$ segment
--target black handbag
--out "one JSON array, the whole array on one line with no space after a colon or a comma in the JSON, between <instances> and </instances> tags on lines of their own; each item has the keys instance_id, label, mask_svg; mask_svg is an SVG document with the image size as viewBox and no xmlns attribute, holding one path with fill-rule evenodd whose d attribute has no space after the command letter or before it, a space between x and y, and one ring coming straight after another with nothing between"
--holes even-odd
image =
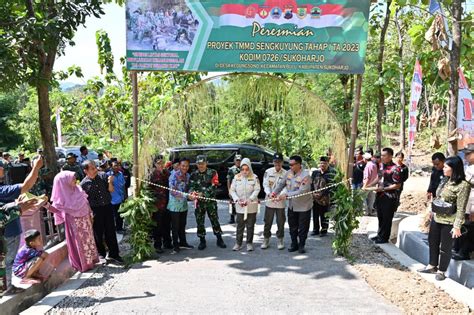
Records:
<instances>
[{"instance_id":1,"label":"black handbag","mask_svg":"<svg viewBox=\"0 0 474 315\"><path fill-rule=\"evenodd\" d=\"M439 199L436 199L432 201L432 205L431 209L434 213L442 215L451 215L455 213L456 213L456 205L454 205L443 200Z\"/></svg>"}]
</instances>

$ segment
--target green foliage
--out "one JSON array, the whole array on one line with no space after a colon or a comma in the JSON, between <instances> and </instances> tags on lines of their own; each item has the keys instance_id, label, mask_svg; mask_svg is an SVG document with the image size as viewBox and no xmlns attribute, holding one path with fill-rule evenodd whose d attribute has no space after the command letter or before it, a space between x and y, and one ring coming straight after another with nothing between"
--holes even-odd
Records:
<instances>
[{"instance_id":1,"label":"green foliage","mask_svg":"<svg viewBox=\"0 0 474 315\"><path fill-rule=\"evenodd\" d=\"M1 41L8 45L1 45L2 51L0 64L5 65L0 71L0 87L7 89L18 86L25 82L35 85L39 84L43 80L51 80L48 70L45 66L51 64L51 68L57 54L62 55L67 44L74 45L73 37L79 26L84 24L88 16L100 17L103 13L102 8L102 1L97 0L63 1L59 2L49 1L15 1L4 1L0 8L0 27Z\"/></svg>"},{"instance_id":2,"label":"green foliage","mask_svg":"<svg viewBox=\"0 0 474 315\"><path fill-rule=\"evenodd\" d=\"M335 254L350 258L349 250L352 239L352 232L359 227L359 222L358 217L363 216L363 192L359 190L352 191L348 185L341 185L343 184L337 186L331 198L334 205L328 215L330 220L334 222L334 226L335 236L332 245ZM344 175L339 171L334 181L337 183L344 179Z\"/></svg>"},{"instance_id":3,"label":"green foliage","mask_svg":"<svg viewBox=\"0 0 474 315\"><path fill-rule=\"evenodd\" d=\"M15 125L15 121L18 116L18 112L22 106L22 102L24 101L24 93L20 93L20 91L16 91L15 93L0 93L0 131L1 129L0 138L0 148L5 150L9 150L18 146L21 145L23 140L21 135Z\"/></svg>"},{"instance_id":4,"label":"green foliage","mask_svg":"<svg viewBox=\"0 0 474 315\"><path fill-rule=\"evenodd\" d=\"M150 236L154 223L152 220L152 214L157 211L153 204L154 200L152 194L146 187L142 187L138 196L134 198L130 198L121 206L120 211L121 215L130 227L131 233L129 242L132 248L131 258L133 262L140 262L152 257L154 253L154 249L150 241Z\"/></svg>"},{"instance_id":5,"label":"green foliage","mask_svg":"<svg viewBox=\"0 0 474 315\"><path fill-rule=\"evenodd\" d=\"M98 30L96 33L96 42L98 49L98 63L100 67L102 74L105 67L105 69L107 74L113 74L114 56L113 56L111 47L110 40L107 33L103 30ZM110 82L110 77L107 81Z\"/></svg>"}]
</instances>

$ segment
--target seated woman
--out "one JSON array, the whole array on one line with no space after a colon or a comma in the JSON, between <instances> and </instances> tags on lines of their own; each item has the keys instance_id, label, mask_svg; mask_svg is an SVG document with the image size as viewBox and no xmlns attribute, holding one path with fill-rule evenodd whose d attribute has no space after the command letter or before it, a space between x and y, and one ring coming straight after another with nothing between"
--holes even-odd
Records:
<instances>
[{"instance_id":1,"label":"seated woman","mask_svg":"<svg viewBox=\"0 0 474 315\"><path fill-rule=\"evenodd\" d=\"M45 207L54 214L56 225L64 223L69 260L73 268L81 272L84 272L93 268L98 261L98 254L93 234L92 223L92 214L86 194L76 182L75 172L70 171L62 171L55 176L54 181L51 199L53 204Z\"/></svg>"},{"instance_id":2,"label":"seated woman","mask_svg":"<svg viewBox=\"0 0 474 315\"><path fill-rule=\"evenodd\" d=\"M461 236L461 227L464 221L465 208L468 201L470 190L470 185L465 179L465 174L463 166L463 161L457 156L447 158L444 165L443 172L445 177L440 184L436 192L435 196L448 204L438 207L441 209L436 209L434 202L432 208L433 212L428 239L429 243L429 264L426 268L418 271L425 273L436 273L436 280L440 281L445 279L445 273L449 265L451 258L451 253L453 242L453 238L457 238Z\"/></svg>"},{"instance_id":3,"label":"seated woman","mask_svg":"<svg viewBox=\"0 0 474 315\"><path fill-rule=\"evenodd\" d=\"M254 227L256 222L256 218L258 207L258 195L260 191L260 183L258 177L253 173L250 160L248 158L244 158L241 162L241 172L235 176L230 187L230 194L233 200L236 204L236 214L237 228L236 235L236 243L232 250L236 251L240 250L242 246L244 229L247 228L247 251L254 251L253 241Z\"/></svg>"},{"instance_id":4,"label":"seated woman","mask_svg":"<svg viewBox=\"0 0 474 315\"><path fill-rule=\"evenodd\" d=\"M15 277L22 279L21 282L27 284L39 283L42 278L39 272L40 267L48 255L49 254L42 250L42 242L40 232L36 230L28 230L24 235L25 244L18 252L14 261L12 270Z\"/></svg>"}]
</instances>

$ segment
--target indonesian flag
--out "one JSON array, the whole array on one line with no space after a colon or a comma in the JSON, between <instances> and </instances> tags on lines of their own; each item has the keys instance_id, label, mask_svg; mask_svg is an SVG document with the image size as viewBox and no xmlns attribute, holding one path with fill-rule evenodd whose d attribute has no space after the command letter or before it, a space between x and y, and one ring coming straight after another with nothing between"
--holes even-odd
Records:
<instances>
[{"instance_id":1,"label":"indonesian flag","mask_svg":"<svg viewBox=\"0 0 474 315\"><path fill-rule=\"evenodd\" d=\"M263 5L253 4L249 5L237 4L225 4L221 6L220 15L215 27L226 26L248 27L257 22L262 25L269 23L278 25L291 24L295 25L299 28L308 27L318 28L335 27L342 27L348 21L355 10L336 4L324 4L316 6L311 4L298 4L293 0L267 0Z\"/></svg>"}]
</instances>

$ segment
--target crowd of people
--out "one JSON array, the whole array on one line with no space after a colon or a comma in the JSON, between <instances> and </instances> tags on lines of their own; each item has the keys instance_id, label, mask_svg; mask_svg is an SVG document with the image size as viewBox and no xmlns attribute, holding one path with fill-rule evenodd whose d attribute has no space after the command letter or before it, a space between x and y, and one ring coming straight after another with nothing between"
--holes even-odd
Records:
<instances>
[{"instance_id":1,"label":"crowd of people","mask_svg":"<svg viewBox=\"0 0 474 315\"><path fill-rule=\"evenodd\" d=\"M162 155L155 157L149 180L154 193L156 211L153 218L157 223L153 233L155 250L159 253L163 253L165 249L171 249L173 253L177 253L183 248L194 248L186 242L185 232L189 200L194 202L195 214L199 241L198 250L204 250L207 245L206 241L205 216L209 217L213 232L217 239L217 246L223 248L227 247L223 239L217 208L216 194L219 183L217 172L208 167L206 155L196 156L196 170L189 174L190 161L185 158L175 161L170 165L166 165ZM263 187L266 195L264 221L264 239L261 249L267 249L270 245L271 229L275 215L278 228L276 233L278 250L284 249L284 225L287 219L284 208L288 208L288 218L291 242L289 251L304 253L311 222L311 213L313 213L313 235L326 236L329 224L325 214L329 211L331 189L323 190L313 194L310 191L319 190L333 183L335 174L334 168L329 166L329 157L324 156L320 158L319 168L312 172L304 168L302 158L296 155L290 157L289 172L283 168L283 155L277 152L273 158L274 167L267 169L263 179ZM234 165L228 170L227 185L231 202L230 224L236 223L236 242L232 249L237 252L242 249L244 233L246 230L246 248L249 252L254 250L253 238L259 203L259 194L261 189L260 178L253 172L251 160L236 153L234 159Z\"/></svg>"},{"instance_id":2,"label":"crowd of people","mask_svg":"<svg viewBox=\"0 0 474 315\"><path fill-rule=\"evenodd\" d=\"M155 11L151 10L143 11L141 8L131 11L128 7L126 11L127 23L127 30L133 31L133 40L142 43L145 38L149 38L152 46L153 50L165 50L167 41L180 42L184 40L184 44L191 45L196 28L199 23L194 17L192 13L189 9L184 11L180 8L169 7L168 9L163 7Z\"/></svg>"},{"instance_id":3,"label":"crowd of people","mask_svg":"<svg viewBox=\"0 0 474 315\"><path fill-rule=\"evenodd\" d=\"M34 210L45 209L54 215L54 225L64 225L69 260L73 268L82 272L92 269L97 262L122 264L124 259L120 256L116 233L123 233L123 221L118 212L120 206L127 198L130 185L130 173L127 165L116 158L105 159L102 155L97 161L88 160L87 147L81 147L81 158L68 153L67 162L55 177L49 195L45 189L45 196L37 197L26 194L41 182L40 173L44 169L42 156L38 155L33 162L31 171L22 184L0 184L0 244L0 294L6 292L15 293L22 290L12 285L12 281L21 284L36 283L45 277L38 272L48 254L42 250L43 242L41 232L34 230L29 230L24 233L24 246L19 248L22 233L20 221L20 216ZM78 157L82 164L75 162ZM4 169L0 166L0 173Z\"/></svg>"},{"instance_id":4,"label":"crowd of people","mask_svg":"<svg viewBox=\"0 0 474 315\"><path fill-rule=\"evenodd\" d=\"M464 155L465 162L458 156L445 157L444 153L438 152L432 155L432 162L433 166L427 193L427 199L430 203L430 220L428 237L429 247L429 265L419 271L425 273L436 273L436 280L443 280L451 259L460 260L470 260L470 254L474 249L474 144L470 144L461 151ZM390 148L384 148L381 154L374 154L370 148L364 152L361 147L355 151L354 162L352 188L365 190L366 195L364 208L367 215L371 215L376 211L379 227L376 235L371 238L377 244L387 243L390 239L392 222L394 215L400 204L400 197L403 190L403 184L408 179L409 173L408 167L404 163L404 155L401 151L395 154L395 161L393 161L394 151Z\"/></svg>"},{"instance_id":5,"label":"crowd of people","mask_svg":"<svg viewBox=\"0 0 474 315\"><path fill-rule=\"evenodd\" d=\"M20 248L21 231L20 216L34 209L44 208L53 214L56 225L64 224L69 260L74 269L83 272L91 269L99 262L124 263L119 251L116 233L124 232L124 224L119 212L120 206L128 196L130 177L127 164L115 158L106 159L102 154L97 161L89 160L87 147L81 147L81 157L69 153L60 173L55 175L49 199L25 194L34 188L43 169L43 157L39 154L32 162L30 171L22 183L10 185L4 171L9 159L3 159L0 168L0 176L4 181L0 186L0 244L0 294L7 290L13 293L19 290L10 284L14 278L23 283L35 283L43 279L39 271L48 254L42 250L41 232L31 229L23 233L24 245ZM304 167L302 157L296 154L289 158L289 170L284 169L284 158L280 152L273 155L273 166L265 171L262 184L252 169L252 162L238 154L234 155L234 164L228 171L227 180L230 202L230 224L236 224L236 239L232 250L239 251L243 246L245 231L247 251L254 251L254 230L260 205L259 194L262 186L265 193L264 238L260 248L265 250L271 247L272 225L276 216L276 249L285 249L284 226L288 219L290 242L289 252L305 253L305 247L313 218L312 235L327 236L329 225L327 214L333 204L333 186L336 173L332 156L320 156L318 168L311 170ZM207 158L204 154L196 157L196 170L189 172L191 162L186 158L165 163L164 156L155 156L149 178L150 187L153 191L155 211L152 218L156 223L151 236L157 253L163 253L167 248L176 254L182 249L194 249L185 236L189 203L193 201L199 241L198 250L207 248L205 218L209 218L218 248L226 248L219 219L216 195L219 179L216 171L208 167ZM447 158L440 152L432 156L433 168L426 196L432 201L432 215L429 234L430 264L419 272L436 273L437 280L443 280L451 258L458 260L469 259L474 246L473 236L474 174L474 144L470 144L463 152L468 165L465 171L463 160L457 156ZM367 215L377 214L379 224L377 234L371 239L378 244L389 243L393 217L400 203L400 196L409 173L402 151L395 154L392 148L384 148L380 154L358 148L355 153L352 186L354 190L363 190L366 194L364 206Z\"/></svg>"}]
</instances>

